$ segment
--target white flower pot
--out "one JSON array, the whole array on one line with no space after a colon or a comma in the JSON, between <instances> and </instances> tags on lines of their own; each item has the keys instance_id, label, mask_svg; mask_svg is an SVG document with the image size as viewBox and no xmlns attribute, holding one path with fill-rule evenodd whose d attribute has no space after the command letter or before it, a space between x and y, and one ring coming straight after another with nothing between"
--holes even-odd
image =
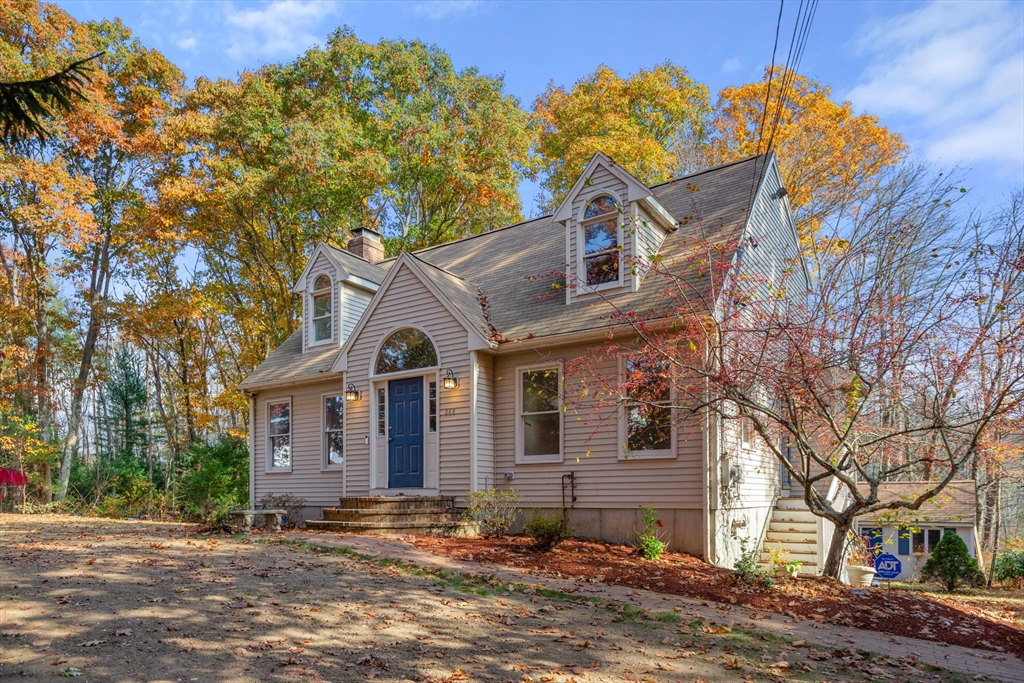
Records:
<instances>
[{"instance_id":1,"label":"white flower pot","mask_svg":"<svg viewBox=\"0 0 1024 683\"><path fill-rule=\"evenodd\" d=\"M865 566L855 565L847 565L847 572L851 585L855 587L871 587L876 571L874 568Z\"/></svg>"}]
</instances>

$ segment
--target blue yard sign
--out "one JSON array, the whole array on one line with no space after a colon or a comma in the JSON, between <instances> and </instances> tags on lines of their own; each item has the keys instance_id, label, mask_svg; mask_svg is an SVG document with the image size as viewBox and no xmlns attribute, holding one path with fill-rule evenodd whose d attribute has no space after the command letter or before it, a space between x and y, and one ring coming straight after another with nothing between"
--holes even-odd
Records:
<instances>
[{"instance_id":1,"label":"blue yard sign","mask_svg":"<svg viewBox=\"0 0 1024 683\"><path fill-rule=\"evenodd\" d=\"M876 577L880 579L894 579L902 572L901 562L897 556L888 553L884 553L877 556L875 560Z\"/></svg>"}]
</instances>

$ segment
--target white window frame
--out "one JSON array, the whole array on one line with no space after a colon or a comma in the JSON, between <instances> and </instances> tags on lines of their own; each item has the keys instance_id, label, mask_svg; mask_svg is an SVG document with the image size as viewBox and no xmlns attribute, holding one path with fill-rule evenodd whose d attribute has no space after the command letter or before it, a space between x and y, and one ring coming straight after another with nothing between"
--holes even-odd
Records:
<instances>
[{"instance_id":1,"label":"white window frame","mask_svg":"<svg viewBox=\"0 0 1024 683\"><path fill-rule=\"evenodd\" d=\"M337 322L335 314L336 302L335 282L330 273L324 272L312 274L311 279L314 284L319 277L325 276L331 281L329 288L309 291L308 299L309 321L309 340L308 347L313 347L332 344L335 338L337 327ZM315 298L324 294L326 291L330 298L330 315L315 318ZM324 318L329 316L331 325L331 335L326 339L316 341L316 320Z\"/></svg>"},{"instance_id":2,"label":"white window frame","mask_svg":"<svg viewBox=\"0 0 1024 683\"><path fill-rule=\"evenodd\" d=\"M274 399L267 399L265 406L265 437L264 441L266 453L265 458L265 473L289 473L293 470L295 456L294 443L294 406L291 396ZM273 455L272 440L270 414L271 406L287 404L289 408L289 429L288 433L289 445L289 463L287 467L274 467L273 462Z\"/></svg>"},{"instance_id":3,"label":"white window frame","mask_svg":"<svg viewBox=\"0 0 1024 683\"><path fill-rule=\"evenodd\" d=\"M329 459L328 436L326 406L326 400L330 397L340 397L342 401L342 426L340 430L342 434L343 440L346 432L346 422L348 412L343 390L322 393L320 399L321 421L321 445L322 449L321 460L321 471L338 471L343 469L346 461L344 443L343 441L342 463L331 463Z\"/></svg>"},{"instance_id":4,"label":"white window frame","mask_svg":"<svg viewBox=\"0 0 1024 683\"><path fill-rule=\"evenodd\" d=\"M517 366L515 370L516 388L515 392L516 400L515 414L516 464L551 463L562 463L564 459L565 423L563 406L564 400L564 370L562 361ZM556 369L558 376L558 408L557 412L559 416L559 453L540 456L528 456L524 455L525 439L522 420L523 416L522 407L523 403L522 376L524 372Z\"/></svg>"},{"instance_id":5,"label":"white window frame","mask_svg":"<svg viewBox=\"0 0 1024 683\"><path fill-rule=\"evenodd\" d=\"M677 442L677 426L676 411L672 408L675 397L675 389L670 389L669 397L666 401L670 410L670 448L648 451L633 451L628 449L628 404L633 402L627 397L623 397L620 402L618 414L619 428L619 446L618 461L628 461L650 459L675 459L678 453ZM620 381L624 381L628 356L620 356L618 369Z\"/></svg>"},{"instance_id":6,"label":"white window frame","mask_svg":"<svg viewBox=\"0 0 1024 683\"><path fill-rule=\"evenodd\" d=\"M624 272L623 255L625 250L623 224L623 216L626 209L622 200L615 191L604 189L592 192L584 198L578 212L576 224L577 264L577 270L578 290L582 293L589 293L622 287L624 283ZM612 214L605 214L589 219L583 219L588 203L603 195L611 196L617 204L618 208L614 213L616 217L616 238L617 244L614 250L618 258L618 279L596 285L592 285L587 282L586 260L588 256L585 252L585 226L602 221ZM596 256L605 252L598 252L590 257Z\"/></svg>"}]
</instances>

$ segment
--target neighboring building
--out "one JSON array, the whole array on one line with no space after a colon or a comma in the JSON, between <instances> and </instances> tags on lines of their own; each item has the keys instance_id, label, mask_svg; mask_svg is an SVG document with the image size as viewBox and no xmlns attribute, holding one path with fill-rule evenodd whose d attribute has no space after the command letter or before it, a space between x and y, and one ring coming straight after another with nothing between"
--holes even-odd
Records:
<instances>
[{"instance_id":1,"label":"neighboring building","mask_svg":"<svg viewBox=\"0 0 1024 683\"><path fill-rule=\"evenodd\" d=\"M964 540L973 558L979 556L976 528L976 512L977 496L975 482L967 480L950 482L939 494L924 503L919 510L886 511L863 516L857 521L858 531L875 550L876 554L882 552L896 555L901 561L902 571L897 580L909 580L919 578L920 569L946 531L956 533ZM914 500L936 482L913 481L880 483L877 496L882 501ZM867 484L859 484L860 492L866 496L869 492Z\"/></svg>"},{"instance_id":2,"label":"neighboring building","mask_svg":"<svg viewBox=\"0 0 1024 683\"><path fill-rule=\"evenodd\" d=\"M622 542L631 540L639 524L639 505L656 508L669 546L730 567L737 556L739 536L762 542L779 494L778 468L771 454L733 424L678 413L658 424L646 424L628 403L587 413L560 410L565 392L578 393L581 377L565 375L565 364L607 341L611 309L638 310L664 302L664 285L645 281L638 263L658 255L664 264L679 260L699 238L730 246L738 271L778 277L800 256L799 242L774 155L761 155L647 188L601 153L594 157L562 205L551 215L384 260L378 234L359 230L347 250L319 244L293 290L303 296L303 325L240 385L251 398L251 495L254 503L269 492L305 497L312 518L344 496L454 496L458 505L469 491L516 487L526 508L560 509L565 504L577 534ZM602 371L621 373L624 361L608 361ZM595 420L618 425L615 429L597 430ZM808 283L800 266L795 291ZM579 286L566 285L565 271Z\"/></svg>"}]
</instances>

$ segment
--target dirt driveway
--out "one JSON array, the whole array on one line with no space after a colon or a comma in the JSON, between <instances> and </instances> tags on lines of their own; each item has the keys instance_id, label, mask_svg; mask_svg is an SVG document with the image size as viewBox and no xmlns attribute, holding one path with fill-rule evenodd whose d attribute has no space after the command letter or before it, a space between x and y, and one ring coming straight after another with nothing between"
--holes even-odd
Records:
<instances>
[{"instance_id":1,"label":"dirt driveway","mask_svg":"<svg viewBox=\"0 0 1024 683\"><path fill-rule=\"evenodd\" d=\"M420 570L294 544L195 534L182 525L52 516L0 516L0 679L11 680L154 681L182 682L296 680L323 681L514 681L519 683L589 681L963 680L958 676L913 665L914 661L877 658L865 653L811 648L752 631L731 630L713 623L689 620L674 612L646 612L628 604L590 600L431 570Z\"/></svg>"}]
</instances>

